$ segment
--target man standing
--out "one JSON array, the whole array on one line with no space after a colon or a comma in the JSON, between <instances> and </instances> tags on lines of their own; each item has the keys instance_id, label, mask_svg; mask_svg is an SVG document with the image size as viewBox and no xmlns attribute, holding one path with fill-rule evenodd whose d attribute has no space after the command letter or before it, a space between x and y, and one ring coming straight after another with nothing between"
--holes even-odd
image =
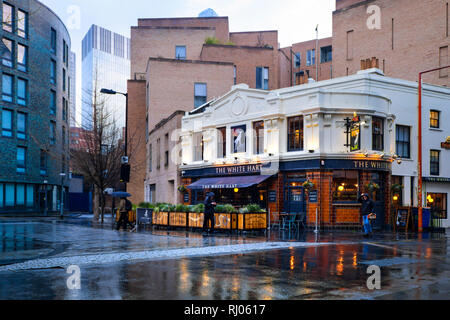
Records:
<instances>
[{"instance_id":1,"label":"man standing","mask_svg":"<svg viewBox=\"0 0 450 320\"><path fill-rule=\"evenodd\" d=\"M212 192L207 192L205 201L204 202L205 207L204 218L203 233L207 232L209 229L212 234L214 231L215 223L214 210L215 204L216 206L215 199L215 194ZM211 229L208 228L209 224L210 221L211 223Z\"/></svg>"},{"instance_id":2,"label":"man standing","mask_svg":"<svg viewBox=\"0 0 450 320\"><path fill-rule=\"evenodd\" d=\"M132 209L132 203L126 198L122 198L120 202L119 213L120 211L120 217L118 223L117 230L120 230L120 227L123 225L124 230L126 230L128 225L131 224L129 221L128 217L129 213Z\"/></svg>"},{"instance_id":3,"label":"man standing","mask_svg":"<svg viewBox=\"0 0 450 320\"><path fill-rule=\"evenodd\" d=\"M361 209L361 214L363 219L364 233L364 237L366 237L372 234L372 227L370 221L370 216L374 214L373 211L375 204L371 199L370 199L368 194L362 194L360 198L359 197L359 202L362 204Z\"/></svg>"}]
</instances>

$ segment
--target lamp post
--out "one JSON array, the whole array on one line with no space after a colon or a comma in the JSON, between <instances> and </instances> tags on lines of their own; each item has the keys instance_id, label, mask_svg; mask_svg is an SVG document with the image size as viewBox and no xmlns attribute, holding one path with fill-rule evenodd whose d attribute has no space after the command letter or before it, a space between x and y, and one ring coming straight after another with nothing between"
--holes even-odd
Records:
<instances>
[{"instance_id":1,"label":"lamp post","mask_svg":"<svg viewBox=\"0 0 450 320\"><path fill-rule=\"evenodd\" d=\"M61 195L60 208L60 218L63 219L64 209L64 184L63 186L65 175L66 177L66 173L60 173L61 179Z\"/></svg>"},{"instance_id":2,"label":"lamp post","mask_svg":"<svg viewBox=\"0 0 450 320\"><path fill-rule=\"evenodd\" d=\"M124 147L125 157L128 157L128 93L123 93L108 89L103 88L103 89L100 90L100 93L111 95L121 94L121 95L125 96L126 100L126 113L125 118L126 116L125 123L125 143ZM127 184L125 181L125 190L123 191L127 192Z\"/></svg>"},{"instance_id":3,"label":"lamp post","mask_svg":"<svg viewBox=\"0 0 450 320\"><path fill-rule=\"evenodd\" d=\"M423 232L423 181L422 174L423 176L422 153L422 78L423 74L424 74L441 70L448 68L450 68L450 65L443 67L427 70L419 73L418 94L418 155L418 190L417 194L418 198L418 230L420 233Z\"/></svg>"}]
</instances>

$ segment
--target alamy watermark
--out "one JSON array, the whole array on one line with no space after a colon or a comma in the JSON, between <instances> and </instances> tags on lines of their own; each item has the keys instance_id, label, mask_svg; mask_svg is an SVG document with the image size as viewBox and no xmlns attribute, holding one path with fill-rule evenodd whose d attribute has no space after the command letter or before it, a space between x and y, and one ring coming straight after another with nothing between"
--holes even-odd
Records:
<instances>
[{"instance_id":1,"label":"alamy watermark","mask_svg":"<svg viewBox=\"0 0 450 320\"><path fill-rule=\"evenodd\" d=\"M371 15L368 17L366 24L369 30L380 30L381 28L381 9L379 6L375 5L370 5L367 9L367 14Z\"/></svg>"},{"instance_id":2,"label":"alamy watermark","mask_svg":"<svg viewBox=\"0 0 450 320\"><path fill-rule=\"evenodd\" d=\"M366 284L368 289L371 290L381 290L381 270L379 266L375 265L372 265L367 268L367 274L371 274L370 275L367 280Z\"/></svg>"},{"instance_id":3,"label":"alamy watermark","mask_svg":"<svg viewBox=\"0 0 450 320\"><path fill-rule=\"evenodd\" d=\"M69 290L81 290L81 270L79 266L75 265L70 265L67 269L66 273L71 275L68 278L66 283Z\"/></svg>"}]
</instances>

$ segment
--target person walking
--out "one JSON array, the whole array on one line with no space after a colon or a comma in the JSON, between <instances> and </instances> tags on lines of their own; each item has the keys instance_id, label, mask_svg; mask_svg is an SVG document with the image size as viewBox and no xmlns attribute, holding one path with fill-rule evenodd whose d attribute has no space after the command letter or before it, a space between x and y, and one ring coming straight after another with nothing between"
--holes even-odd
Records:
<instances>
[{"instance_id":1,"label":"person walking","mask_svg":"<svg viewBox=\"0 0 450 320\"><path fill-rule=\"evenodd\" d=\"M208 192L205 199L204 204L205 206L203 230L204 233L209 232L214 233L215 221L215 215L214 208L216 204L215 199L215 194L212 192ZM209 230L209 222L211 222L211 227Z\"/></svg>"},{"instance_id":2,"label":"person walking","mask_svg":"<svg viewBox=\"0 0 450 320\"><path fill-rule=\"evenodd\" d=\"M359 201L362 204L361 209L361 214L363 219L364 237L367 237L372 234L372 228L370 220L371 216L375 214L373 212L375 204L371 199L370 199L368 194L365 193L360 196Z\"/></svg>"},{"instance_id":3,"label":"person walking","mask_svg":"<svg viewBox=\"0 0 450 320\"><path fill-rule=\"evenodd\" d=\"M129 225L133 227L129 221L128 217L129 213L132 209L132 203L126 198L121 198L120 204L119 208L120 216L118 223L117 230L119 230L122 225L125 231Z\"/></svg>"}]
</instances>

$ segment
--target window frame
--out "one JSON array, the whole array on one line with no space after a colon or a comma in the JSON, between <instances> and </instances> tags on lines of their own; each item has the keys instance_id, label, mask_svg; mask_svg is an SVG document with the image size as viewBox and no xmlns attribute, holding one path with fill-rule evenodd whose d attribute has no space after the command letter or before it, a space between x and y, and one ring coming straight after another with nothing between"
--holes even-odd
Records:
<instances>
[{"instance_id":1,"label":"window frame","mask_svg":"<svg viewBox=\"0 0 450 320\"><path fill-rule=\"evenodd\" d=\"M194 107L195 109L207 103L207 97L208 93L207 88L207 83L201 82L195 82L194 85ZM205 90L205 96L203 96L197 95L197 86L203 86L204 84ZM199 99L202 98L202 103L200 104L198 104L198 99ZM203 101L204 98L204 103Z\"/></svg>"},{"instance_id":2,"label":"window frame","mask_svg":"<svg viewBox=\"0 0 450 320\"><path fill-rule=\"evenodd\" d=\"M331 62L333 61L332 56L332 45L328 45L330 46L325 46L320 48L320 57L321 63L326 63ZM325 54L324 53L324 49L327 49L330 48L330 50L325 52ZM330 57L327 56L330 55ZM324 58L325 55L325 59Z\"/></svg>"},{"instance_id":3,"label":"window frame","mask_svg":"<svg viewBox=\"0 0 450 320\"><path fill-rule=\"evenodd\" d=\"M53 28L51 28L50 45L50 52L54 54L55 56L57 53L57 31Z\"/></svg>"},{"instance_id":4,"label":"window frame","mask_svg":"<svg viewBox=\"0 0 450 320\"><path fill-rule=\"evenodd\" d=\"M14 103L14 76L10 74L4 73L2 75L2 100L6 102L13 103ZM4 92L5 80L4 82L6 76L7 77L11 80L10 83L10 92ZM6 96L9 99L5 99Z\"/></svg>"},{"instance_id":5,"label":"window frame","mask_svg":"<svg viewBox=\"0 0 450 320\"><path fill-rule=\"evenodd\" d=\"M254 140L253 147L253 154L256 155L262 155L265 153L264 150L265 128L265 124L264 120L259 120L261 121L256 121L252 123L253 129L253 133L254 137L253 142Z\"/></svg>"},{"instance_id":6,"label":"window frame","mask_svg":"<svg viewBox=\"0 0 450 320\"><path fill-rule=\"evenodd\" d=\"M203 132L195 132L193 136L193 158L194 162L199 162L204 161L204 136ZM200 142L200 145L197 144Z\"/></svg>"},{"instance_id":7,"label":"window frame","mask_svg":"<svg viewBox=\"0 0 450 320\"><path fill-rule=\"evenodd\" d=\"M14 33L15 7L9 3L3 2L2 5L2 30L10 33ZM4 21L5 19L5 6L11 8L11 23L8 23Z\"/></svg>"},{"instance_id":8,"label":"window frame","mask_svg":"<svg viewBox=\"0 0 450 320\"><path fill-rule=\"evenodd\" d=\"M440 174L440 154L441 154L440 150L436 150L432 149L430 151L430 175L435 176L439 176ZM436 162L436 157L433 157L433 153L437 154L437 160ZM435 169L437 165L437 171L433 171L434 167Z\"/></svg>"},{"instance_id":9,"label":"window frame","mask_svg":"<svg viewBox=\"0 0 450 320\"><path fill-rule=\"evenodd\" d=\"M12 110L6 109L2 109L2 116L1 120L2 126L2 137L11 138L13 138L14 120L14 111ZM4 119L5 117L5 113L8 113L10 117L9 121L10 127L4 127L5 123Z\"/></svg>"},{"instance_id":10,"label":"window frame","mask_svg":"<svg viewBox=\"0 0 450 320\"><path fill-rule=\"evenodd\" d=\"M28 105L28 80L23 78L17 78L17 93L16 98L17 104L24 107ZM24 96L19 96L19 95L21 91L19 88L19 83L24 83Z\"/></svg>"},{"instance_id":11,"label":"window frame","mask_svg":"<svg viewBox=\"0 0 450 320\"><path fill-rule=\"evenodd\" d=\"M385 146L384 137L385 139L384 129L385 131L384 119L380 117L372 117L372 150L377 151L384 151ZM374 131L376 130L375 123L379 121L381 124L381 128L379 133ZM381 143L381 146L378 145L378 143Z\"/></svg>"},{"instance_id":12,"label":"window frame","mask_svg":"<svg viewBox=\"0 0 450 320\"><path fill-rule=\"evenodd\" d=\"M178 60L186 60L187 58L187 46L185 45L176 45L175 48L175 59ZM177 55L179 47L180 48L184 48L184 57L182 57Z\"/></svg>"},{"instance_id":13,"label":"window frame","mask_svg":"<svg viewBox=\"0 0 450 320\"><path fill-rule=\"evenodd\" d=\"M17 69L22 72L28 72L28 46L25 45L21 43L17 43L17 53L16 57ZM25 63L19 62L19 49L20 47L24 48L24 62Z\"/></svg>"},{"instance_id":14,"label":"window frame","mask_svg":"<svg viewBox=\"0 0 450 320\"><path fill-rule=\"evenodd\" d=\"M396 125L396 155L403 159L411 159L411 128L410 126L400 125ZM405 140L406 139L400 140L399 136L400 130L405 130L407 129L407 134L408 138L409 139ZM407 147L407 156L404 155L404 153L400 153L399 150L401 145L404 152L405 146ZM404 137L406 136L404 131L402 136Z\"/></svg>"},{"instance_id":15,"label":"window frame","mask_svg":"<svg viewBox=\"0 0 450 320\"><path fill-rule=\"evenodd\" d=\"M24 140L28 139L27 138L28 126L27 120L28 122L28 114L23 112L18 112L17 115L16 122L16 126L17 130L16 131L16 135L17 139ZM23 116L23 132L21 129L19 124L20 116Z\"/></svg>"},{"instance_id":16,"label":"window frame","mask_svg":"<svg viewBox=\"0 0 450 320\"><path fill-rule=\"evenodd\" d=\"M17 35L22 38L24 39L28 39L28 28L29 30L28 22L29 24L28 17L28 12L25 11L21 9L18 9L17 12L17 19L18 23L17 28ZM19 14L22 13L24 14L24 29L21 29L20 26L20 18Z\"/></svg>"},{"instance_id":17,"label":"window frame","mask_svg":"<svg viewBox=\"0 0 450 320\"><path fill-rule=\"evenodd\" d=\"M217 128L217 149L218 153L217 155L218 159L225 159L227 156L227 146L226 148L227 142L227 127L219 127L221 128Z\"/></svg>"},{"instance_id":18,"label":"window frame","mask_svg":"<svg viewBox=\"0 0 450 320\"><path fill-rule=\"evenodd\" d=\"M307 57L306 66L315 66L316 64L316 54L315 49L311 49L307 50Z\"/></svg>"},{"instance_id":19,"label":"window frame","mask_svg":"<svg viewBox=\"0 0 450 320\"><path fill-rule=\"evenodd\" d=\"M17 148L16 159L16 172L20 174L25 174L27 170L27 165L26 167L27 161L27 148L22 146L18 146ZM23 150L23 160L19 160L19 151L22 150Z\"/></svg>"},{"instance_id":20,"label":"window frame","mask_svg":"<svg viewBox=\"0 0 450 320\"><path fill-rule=\"evenodd\" d=\"M6 58L3 56L1 57L2 61L2 66L9 68L14 68L15 52L15 41L6 37L3 37L2 39L3 45L9 49L7 45L4 43L4 39L5 40L11 43L10 54L10 58ZM7 63L4 62L6 61Z\"/></svg>"},{"instance_id":21,"label":"window frame","mask_svg":"<svg viewBox=\"0 0 450 320\"><path fill-rule=\"evenodd\" d=\"M294 65L296 68L300 68L301 66L301 52L297 52L295 53L294 54Z\"/></svg>"},{"instance_id":22,"label":"window frame","mask_svg":"<svg viewBox=\"0 0 450 320\"><path fill-rule=\"evenodd\" d=\"M303 115L296 115L298 116L293 116L288 118L287 121L287 146L288 152L295 152L304 151L305 144L304 141L304 126L305 124ZM293 121L298 121L299 123L298 127L299 127L298 131L299 139L299 144L297 148L296 143L294 140L294 145L291 144L291 136L293 135L297 135L297 132L291 133L291 127L292 129L291 123L295 122ZM296 127L295 125L294 128Z\"/></svg>"},{"instance_id":23,"label":"window frame","mask_svg":"<svg viewBox=\"0 0 450 320\"><path fill-rule=\"evenodd\" d=\"M440 129L440 117L441 111L439 110L431 109L430 112L430 122L429 124L431 129ZM433 125L433 121L437 122L437 126L435 126ZM435 118L434 119L433 114L437 114L437 118Z\"/></svg>"},{"instance_id":24,"label":"window frame","mask_svg":"<svg viewBox=\"0 0 450 320\"><path fill-rule=\"evenodd\" d=\"M259 67L256 67L256 89L265 90L269 90L270 71L268 67L261 66L257 66ZM266 77L267 74L267 79Z\"/></svg>"}]
</instances>

